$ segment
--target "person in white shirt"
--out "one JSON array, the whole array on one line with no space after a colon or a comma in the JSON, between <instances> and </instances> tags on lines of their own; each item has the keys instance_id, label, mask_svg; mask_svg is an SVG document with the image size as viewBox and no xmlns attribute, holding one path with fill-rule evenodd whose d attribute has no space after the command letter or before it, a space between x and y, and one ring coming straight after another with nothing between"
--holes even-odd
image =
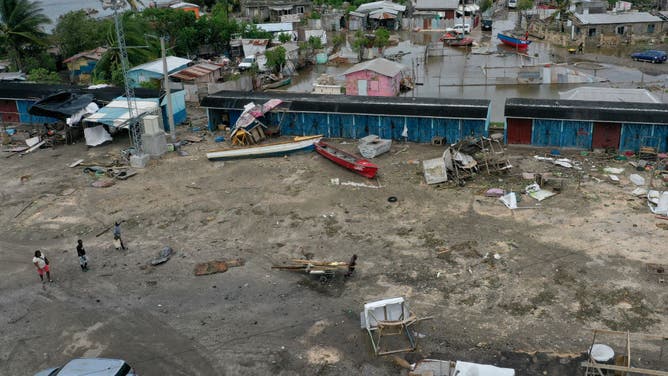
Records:
<instances>
[{"instance_id":1,"label":"person in white shirt","mask_svg":"<svg viewBox=\"0 0 668 376\"><path fill-rule=\"evenodd\" d=\"M45 255L40 251L36 249L33 259L33 263L36 267L41 281L45 284L44 277L45 272L49 282L53 282L50 275L49 262Z\"/></svg>"}]
</instances>

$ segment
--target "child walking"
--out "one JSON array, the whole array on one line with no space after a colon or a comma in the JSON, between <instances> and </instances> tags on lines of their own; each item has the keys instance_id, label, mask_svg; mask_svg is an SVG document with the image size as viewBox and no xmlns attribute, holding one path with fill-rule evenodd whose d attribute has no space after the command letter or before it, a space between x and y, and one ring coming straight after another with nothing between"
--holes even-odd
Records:
<instances>
[{"instance_id":1,"label":"child walking","mask_svg":"<svg viewBox=\"0 0 668 376\"><path fill-rule=\"evenodd\" d=\"M36 266L38 274L42 283L45 283L44 278L45 273L49 282L53 282L50 273L49 262L45 254L38 250L36 250L33 257L32 262Z\"/></svg>"}]
</instances>

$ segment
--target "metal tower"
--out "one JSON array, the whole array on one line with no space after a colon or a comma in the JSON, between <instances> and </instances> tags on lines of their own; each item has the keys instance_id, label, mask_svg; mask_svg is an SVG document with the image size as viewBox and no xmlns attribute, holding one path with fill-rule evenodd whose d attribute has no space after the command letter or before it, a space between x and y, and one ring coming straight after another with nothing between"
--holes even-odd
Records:
<instances>
[{"instance_id":1,"label":"metal tower","mask_svg":"<svg viewBox=\"0 0 668 376\"><path fill-rule=\"evenodd\" d=\"M113 9L116 35L121 63L121 67L124 80L125 94L128 104L128 111L129 115L128 126L131 142L135 149L135 154L140 154L143 152L142 141L141 128L138 117L139 113L136 106L134 89L130 82L127 74L129 67L127 49L125 40L124 31L122 24L121 15L118 11L126 5L126 0L101 0L103 9Z\"/></svg>"}]
</instances>

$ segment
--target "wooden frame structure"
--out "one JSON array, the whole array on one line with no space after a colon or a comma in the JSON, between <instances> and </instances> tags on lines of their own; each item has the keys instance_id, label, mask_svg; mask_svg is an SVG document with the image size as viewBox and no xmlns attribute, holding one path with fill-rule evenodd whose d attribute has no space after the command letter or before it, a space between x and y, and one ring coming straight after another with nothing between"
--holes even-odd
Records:
<instances>
[{"instance_id":1,"label":"wooden frame structure","mask_svg":"<svg viewBox=\"0 0 668 376\"><path fill-rule=\"evenodd\" d=\"M668 376L668 372L656 370L635 367L631 365L631 336L638 336L647 339L657 340L661 341L658 360L661 361L663 357L665 344L668 344L668 336L662 336L646 334L594 329L593 334L592 343L589 348L590 349L596 342L596 338L598 334L602 334L611 335L617 337L624 337L625 343L624 355L615 357L615 365L598 363L593 358L589 349L588 352L588 357L587 361L582 362L581 365L585 370L584 376L603 376L612 375L606 371L614 371L614 375L628 376L635 375Z\"/></svg>"},{"instance_id":2,"label":"wooden frame structure","mask_svg":"<svg viewBox=\"0 0 668 376\"><path fill-rule=\"evenodd\" d=\"M368 333L375 356L376 355L387 355L397 353L414 351L417 347L416 339L410 328L419 321L416 315L411 312L406 301L402 298L391 298L365 304L364 310L361 314L361 325ZM408 343L406 347L397 349L383 350L381 346L381 341L383 337L396 336L404 335Z\"/></svg>"}]
</instances>

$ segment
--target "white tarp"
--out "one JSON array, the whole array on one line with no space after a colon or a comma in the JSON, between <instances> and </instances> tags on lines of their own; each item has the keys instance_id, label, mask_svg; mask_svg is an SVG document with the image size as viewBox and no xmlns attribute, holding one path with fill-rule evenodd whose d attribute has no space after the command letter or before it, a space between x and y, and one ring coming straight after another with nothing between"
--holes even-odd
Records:
<instances>
[{"instance_id":1,"label":"white tarp","mask_svg":"<svg viewBox=\"0 0 668 376\"><path fill-rule=\"evenodd\" d=\"M94 102L90 102L87 106L71 116L72 117L66 118L66 123L71 126L80 122L82 118L86 115L95 113L99 110L99 106Z\"/></svg>"},{"instance_id":2,"label":"white tarp","mask_svg":"<svg viewBox=\"0 0 668 376\"><path fill-rule=\"evenodd\" d=\"M668 216L668 191L662 193L658 191L653 190L648 192L648 204L650 209L654 214L659 215Z\"/></svg>"},{"instance_id":3,"label":"white tarp","mask_svg":"<svg viewBox=\"0 0 668 376\"><path fill-rule=\"evenodd\" d=\"M84 134L86 142L86 145L91 146L97 146L113 139L111 136L105 129L103 125L93 127L87 128L84 129Z\"/></svg>"},{"instance_id":4,"label":"white tarp","mask_svg":"<svg viewBox=\"0 0 668 376\"><path fill-rule=\"evenodd\" d=\"M515 371L512 369L495 367L495 366L472 363L457 361L454 373L454 375L461 376L515 376Z\"/></svg>"}]
</instances>

